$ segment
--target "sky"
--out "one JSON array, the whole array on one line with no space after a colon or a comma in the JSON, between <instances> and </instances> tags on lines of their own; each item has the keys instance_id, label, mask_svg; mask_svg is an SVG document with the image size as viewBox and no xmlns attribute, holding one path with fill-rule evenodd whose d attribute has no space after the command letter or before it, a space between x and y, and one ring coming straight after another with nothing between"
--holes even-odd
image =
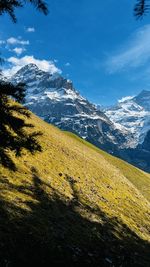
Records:
<instances>
[{"instance_id":1,"label":"sky","mask_svg":"<svg viewBox=\"0 0 150 267\"><path fill-rule=\"evenodd\" d=\"M26 5L24 8L16 10L17 24L13 23L8 15L0 16L0 51L2 56L5 60L3 67L5 75L10 76L23 66L29 63L36 63L41 69L53 73L58 72L64 77L72 80L75 88L86 98L96 104L107 106L115 104L121 97L137 95L141 90L150 90L150 14L145 17L141 20L136 20L133 14L133 8L136 0L123 0L119 1L113 0L47 0L49 11L48 16L44 16L30 5Z\"/></svg>"}]
</instances>

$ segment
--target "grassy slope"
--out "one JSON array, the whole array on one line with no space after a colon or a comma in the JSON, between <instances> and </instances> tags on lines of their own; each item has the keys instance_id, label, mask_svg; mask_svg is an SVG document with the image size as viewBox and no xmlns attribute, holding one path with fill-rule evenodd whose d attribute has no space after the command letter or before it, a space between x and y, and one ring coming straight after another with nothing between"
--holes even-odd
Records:
<instances>
[{"instance_id":1,"label":"grassy slope","mask_svg":"<svg viewBox=\"0 0 150 267\"><path fill-rule=\"evenodd\" d=\"M150 174L146 173L130 164L111 155L99 149L95 146L91 144L80 138L74 134L70 133L71 132L66 132L67 135L71 136L87 146L93 149L97 152L104 156L107 161L108 161L121 171L127 179L131 181L138 189L142 193L144 197L146 197L149 202L150 200Z\"/></svg>"},{"instance_id":2,"label":"grassy slope","mask_svg":"<svg viewBox=\"0 0 150 267\"><path fill-rule=\"evenodd\" d=\"M39 137L40 142L43 148L43 152L32 155L24 151L22 158L16 158L12 155L18 169L15 173L0 166L0 207L0 237L0 266L4 266L4 260L10 262L10 266L17 266L18 261L23 266L30 263L40 262L41 266L46 266L49 261L60 264L64 262L75 265L78 260L85 262L90 265L99 262L103 266L121 266L150 266L149 246L150 236L150 214L149 210L150 206L148 200L150 200L150 175L145 173L118 159L111 156L88 143L73 135L59 130L36 117L32 115L32 119L37 130L43 131L43 136Z\"/></svg>"}]
</instances>

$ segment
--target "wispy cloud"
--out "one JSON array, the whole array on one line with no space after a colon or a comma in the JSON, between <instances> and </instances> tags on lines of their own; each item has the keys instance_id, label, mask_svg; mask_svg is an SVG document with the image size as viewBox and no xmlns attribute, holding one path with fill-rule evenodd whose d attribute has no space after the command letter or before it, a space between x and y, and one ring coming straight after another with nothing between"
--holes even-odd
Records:
<instances>
[{"instance_id":1,"label":"wispy cloud","mask_svg":"<svg viewBox=\"0 0 150 267\"><path fill-rule=\"evenodd\" d=\"M121 50L114 54L115 55L110 56L106 62L106 68L108 72L112 73L121 71L128 70L131 68L136 68L140 67L149 62L150 58L150 24L148 24L143 27L138 29L129 39L123 46Z\"/></svg>"},{"instance_id":2,"label":"wispy cloud","mask_svg":"<svg viewBox=\"0 0 150 267\"><path fill-rule=\"evenodd\" d=\"M27 56L27 55L21 58L11 57L7 59L7 62L10 63L11 66L3 71L4 75L9 77L16 73L20 68L30 63L36 64L41 70L48 72L52 73L50 74L59 73L59 75L62 71L55 65L54 61L43 60L37 59L33 56Z\"/></svg>"},{"instance_id":3,"label":"wispy cloud","mask_svg":"<svg viewBox=\"0 0 150 267\"><path fill-rule=\"evenodd\" d=\"M15 47L15 48L10 51L12 51L18 55L18 56L22 54L22 53L26 51L26 49L21 47Z\"/></svg>"},{"instance_id":4,"label":"wispy cloud","mask_svg":"<svg viewBox=\"0 0 150 267\"><path fill-rule=\"evenodd\" d=\"M28 27L26 30L26 32L32 33L30 32L35 32L35 28L33 27Z\"/></svg>"},{"instance_id":5,"label":"wispy cloud","mask_svg":"<svg viewBox=\"0 0 150 267\"><path fill-rule=\"evenodd\" d=\"M23 40L19 38L11 37L9 38L8 38L6 42L7 42L8 45L19 45L17 44L22 45L29 45L30 44L29 40Z\"/></svg>"},{"instance_id":6,"label":"wispy cloud","mask_svg":"<svg viewBox=\"0 0 150 267\"><path fill-rule=\"evenodd\" d=\"M66 67L68 67L72 65L68 62L66 63L65 64Z\"/></svg>"},{"instance_id":7,"label":"wispy cloud","mask_svg":"<svg viewBox=\"0 0 150 267\"><path fill-rule=\"evenodd\" d=\"M6 41L4 40L0 40L0 45L2 45L6 43Z\"/></svg>"}]
</instances>

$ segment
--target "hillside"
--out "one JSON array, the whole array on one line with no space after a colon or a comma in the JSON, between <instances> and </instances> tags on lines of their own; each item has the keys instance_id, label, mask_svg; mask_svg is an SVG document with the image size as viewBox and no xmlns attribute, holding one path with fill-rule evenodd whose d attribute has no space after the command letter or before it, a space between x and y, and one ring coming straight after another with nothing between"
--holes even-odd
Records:
<instances>
[{"instance_id":1,"label":"hillside","mask_svg":"<svg viewBox=\"0 0 150 267\"><path fill-rule=\"evenodd\" d=\"M110 153L117 153L118 149L122 148L129 147L133 137L127 130L121 130L117 128L116 124L113 124L107 116L93 104L83 97L81 95L74 87L73 82L63 77L57 73L52 74L41 70L34 64L28 64L21 68L17 73L12 76L10 80L15 84L23 81L26 85L27 91L25 104L32 112L46 121L60 128L60 129L72 132L78 135L88 141Z\"/></svg>"},{"instance_id":2,"label":"hillside","mask_svg":"<svg viewBox=\"0 0 150 267\"><path fill-rule=\"evenodd\" d=\"M118 159L111 156L72 134L60 130L50 125L33 115L32 114L31 119L37 130L44 134L38 138L44 151L32 155L24 151L23 156L19 158L10 153L17 166L17 171L15 172L0 166L0 259L0 266L36 266L36 264L42 266L63 266L79 266L79 262L82 266L150 266L150 206L149 202L150 198L150 175Z\"/></svg>"},{"instance_id":3,"label":"hillside","mask_svg":"<svg viewBox=\"0 0 150 267\"><path fill-rule=\"evenodd\" d=\"M65 78L58 73L52 73L41 70L37 65L31 63L20 68L15 74L8 78L12 83L16 84L22 82L26 84L26 94L25 105L35 114L47 122L56 126L59 128L76 134L85 140L104 150L109 153L129 162L130 163L145 171L150 172L150 149L147 145L143 147L143 141L148 138L147 134L149 127L149 111L150 95L149 91L142 91L137 97L126 97L121 100L119 100L117 105L101 110L103 109L90 102L77 91L72 81Z\"/></svg>"}]
</instances>

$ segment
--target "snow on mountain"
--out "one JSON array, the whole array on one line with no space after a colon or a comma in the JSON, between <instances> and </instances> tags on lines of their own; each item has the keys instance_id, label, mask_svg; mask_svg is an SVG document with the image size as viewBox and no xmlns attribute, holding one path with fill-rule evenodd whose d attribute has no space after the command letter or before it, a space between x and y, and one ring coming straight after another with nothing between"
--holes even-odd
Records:
<instances>
[{"instance_id":1,"label":"snow on mountain","mask_svg":"<svg viewBox=\"0 0 150 267\"><path fill-rule=\"evenodd\" d=\"M11 79L14 83L22 82L26 83L27 87L26 103L29 104L36 102L40 102L42 100L46 100L47 98L54 101L60 101L68 99L73 99L80 98L80 101L85 100L81 97L79 97L79 95L74 89L73 91L72 83L71 81L63 78L58 74L53 74L53 75L47 72L45 72L41 70L34 64L29 64L19 70Z\"/></svg>"},{"instance_id":2,"label":"snow on mountain","mask_svg":"<svg viewBox=\"0 0 150 267\"><path fill-rule=\"evenodd\" d=\"M147 111L150 111L150 91L146 90L143 90L142 92L135 97L135 101Z\"/></svg>"},{"instance_id":3,"label":"snow on mountain","mask_svg":"<svg viewBox=\"0 0 150 267\"><path fill-rule=\"evenodd\" d=\"M58 73L53 74L41 70L34 64L28 64L20 69L16 74L11 77L10 81L14 83L22 82L26 83L26 88L27 88L25 105L34 113L49 123L51 123L64 130L72 132L76 134L100 148L123 159L136 166L142 169L150 172L150 118L150 91L142 91L138 96L126 97L119 101L117 105L106 109L91 103L79 94L79 92L75 90L72 81L64 78Z\"/></svg>"},{"instance_id":4,"label":"snow on mountain","mask_svg":"<svg viewBox=\"0 0 150 267\"><path fill-rule=\"evenodd\" d=\"M150 128L150 91L146 91L144 90L137 96L130 97L126 97L120 100L119 100L117 105L112 107L105 110L105 114L116 124L122 128L123 126L126 130L134 135L134 140L131 144L131 147L135 147L139 144L143 143L147 133Z\"/></svg>"},{"instance_id":5,"label":"snow on mountain","mask_svg":"<svg viewBox=\"0 0 150 267\"><path fill-rule=\"evenodd\" d=\"M43 71L39 69L36 65L32 64L28 64L19 70L11 79L12 83L25 82L27 87L26 106L33 112L39 116L46 121L55 125L64 130L70 131L75 133L94 144L112 153L120 147L129 147L132 136L129 136L125 128L120 128L113 124L109 118L93 104L91 104L88 100L84 98L75 90L72 82L64 78L59 74L52 74Z\"/></svg>"}]
</instances>

